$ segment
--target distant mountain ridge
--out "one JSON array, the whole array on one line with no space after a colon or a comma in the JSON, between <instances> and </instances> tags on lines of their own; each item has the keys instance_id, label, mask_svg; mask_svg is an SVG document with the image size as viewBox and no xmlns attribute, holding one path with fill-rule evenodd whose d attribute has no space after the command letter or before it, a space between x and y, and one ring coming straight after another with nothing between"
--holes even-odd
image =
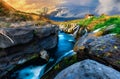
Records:
<instances>
[{"instance_id":1,"label":"distant mountain ridge","mask_svg":"<svg viewBox=\"0 0 120 79\"><path fill-rule=\"evenodd\" d=\"M13 7L3 0L0 0L0 15L2 16L10 14L16 12L16 8L15 10Z\"/></svg>"},{"instance_id":2,"label":"distant mountain ridge","mask_svg":"<svg viewBox=\"0 0 120 79\"><path fill-rule=\"evenodd\" d=\"M0 15L1 17L5 16L18 20L39 20L40 18L40 16L36 14L32 13L28 13L17 10L10 5L6 2L4 0L0 0Z\"/></svg>"},{"instance_id":3,"label":"distant mountain ridge","mask_svg":"<svg viewBox=\"0 0 120 79\"><path fill-rule=\"evenodd\" d=\"M3 0L0 0L0 8L4 8L4 10L12 11L16 11L17 10L13 8L13 7Z\"/></svg>"}]
</instances>

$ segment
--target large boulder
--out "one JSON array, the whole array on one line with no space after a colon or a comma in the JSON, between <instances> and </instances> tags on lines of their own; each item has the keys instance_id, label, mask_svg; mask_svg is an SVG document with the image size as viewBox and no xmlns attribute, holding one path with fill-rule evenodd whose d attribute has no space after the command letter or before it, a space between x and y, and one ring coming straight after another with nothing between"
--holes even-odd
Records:
<instances>
[{"instance_id":1,"label":"large boulder","mask_svg":"<svg viewBox=\"0 0 120 79\"><path fill-rule=\"evenodd\" d=\"M24 62L27 62L28 60L31 60L31 58L39 57L38 56L44 59L45 58L48 61L48 56L44 54L46 54L46 52L42 52L42 54L41 54L41 52L40 52L42 50L46 51L46 50L50 50L54 48L57 46L57 43L58 43L58 27L57 26L47 25L47 26L41 26L41 27L28 27L28 28L24 27L21 28L19 27L19 28L8 28L9 31L8 30L6 35L9 35L7 38L5 35L2 34L1 35L2 38L0 38L0 40L2 39L3 41L2 42L0 41L0 43L3 43L4 44L4 47L2 47L3 45L1 45L2 49L0 49L0 78L2 76L9 72L13 67L15 67L16 65L18 65L18 64L23 64ZM15 44L11 43L12 41L11 41L12 39L14 39L14 41L16 41ZM12 37L12 35L10 33L12 33L15 37ZM43 57L42 55L45 55L44 58ZM5 31L7 30L7 28L4 30ZM8 42L9 44L6 44ZM45 33L47 33L46 35ZM4 38L4 40L2 38ZM45 56L47 56L46 58ZM9 39L9 38L11 38ZM8 41L6 42L6 41ZM50 55L48 54L48 55ZM10 29L10 30L9 29ZM17 31L18 30L18 31ZM26 33L26 34L25 34ZM10 35L11 35L11 36ZM16 35L16 36L15 35ZM18 35L18 36L17 35ZM11 40L10 40L11 39ZM4 49L3 49L4 48ZM48 53L49 53L49 52ZM5 79L5 78L4 79Z\"/></svg>"},{"instance_id":2,"label":"large boulder","mask_svg":"<svg viewBox=\"0 0 120 79\"><path fill-rule=\"evenodd\" d=\"M95 61L87 59L88 60L86 60L76 63L69 67L65 69L57 75L54 79L119 79L120 77L120 72L117 71L111 68L101 64Z\"/></svg>"},{"instance_id":3,"label":"large boulder","mask_svg":"<svg viewBox=\"0 0 120 79\"><path fill-rule=\"evenodd\" d=\"M52 34L53 34L57 33L58 29L55 25L50 25L49 23L49 25L38 27L26 27L12 28L0 28L0 48L2 48L2 49L17 45L22 44L28 43L29 42L34 39L34 34L37 38L38 37L41 39L46 37Z\"/></svg>"},{"instance_id":4,"label":"large boulder","mask_svg":"<svg viewBox=\"0 0 120 79\"><path fill-rule=\"evenodd\" d=\"M101 37L89 36L89 35L85 37L80 38L76 44L75 43L74 51L76 51L78 55L79 60L80 59L89 58L97 60L102 62L108 65L110 65L119 70L120 70L120 35L110 34L106 34L108 35L100 36Z\"/></svg>"}]
</instances>

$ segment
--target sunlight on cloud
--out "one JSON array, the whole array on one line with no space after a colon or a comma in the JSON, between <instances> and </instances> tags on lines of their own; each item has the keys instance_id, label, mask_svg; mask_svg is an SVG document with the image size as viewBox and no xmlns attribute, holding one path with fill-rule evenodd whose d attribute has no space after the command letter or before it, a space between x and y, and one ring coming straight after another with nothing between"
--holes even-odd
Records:
<instances>
[{"instance_id":1,"label":"sunlight on cloud","mask_svg":"<svg viewBox=\"0 0 120 79\"><path fill-rule=\"evenodd\" d=\"M15 8L22 11L28 12L32 12L36 13L38 11L42 10L43 7L48 7L49 9L49 13L53 11L57 8L61 8L64 7L63 10L64 11L62 11L55 16L58 16L66 15L66 17L73 17L71 16L77 17L85 15L86 13L99 14L105 13L106 14L113 14L117 13L116 14L120 13L120 0L103 0L105 1L101 0L18 0L20 1L16 0L4 0L9 3Z\"/></svg>"},{"instance_id":2,"label":"sunlight on cloud","mask_svg":"<svg viewBox=\"0 0 120 79\"><path fill-rule=\"evenodd\" d=\"M4 0L7 2L12 5L12 6L18 10L29 12L35 12L39 10L41 10L41 8L45 7L49 7L49 10L51 10L55 8L55 7L61 3L63 3L63 1L61 0L18 0L20 1L16 0Z\"/></svg>"}]
</instances>

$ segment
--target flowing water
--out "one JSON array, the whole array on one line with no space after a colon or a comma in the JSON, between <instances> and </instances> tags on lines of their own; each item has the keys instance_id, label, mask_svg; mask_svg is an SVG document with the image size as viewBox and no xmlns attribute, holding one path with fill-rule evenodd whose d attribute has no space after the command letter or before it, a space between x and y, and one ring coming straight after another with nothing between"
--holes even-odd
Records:
<instances>
[{"instance_id":1,"label":"flowing water","mask_svg":"<svg viewBox=\"0 0 120 79\"><path fill-rule=\"evenodd\" d=\"M49 52L53 54L52 56L51 54L51 57L48 63L42 65L36 66L31 63L31 65L22 69L13 73L11 77L13 78L11 79L40 79L41 77L45 72L46 66L48 70L52 68L56 63L60 63L58 62L63 59L63 58L74 54L73 49L72 51L75 41L75 40L73 36L65 33L63 32L59 32L59 35L58 44L55 50L54 48L52 52Z\"/></svg>"}]
</instances>

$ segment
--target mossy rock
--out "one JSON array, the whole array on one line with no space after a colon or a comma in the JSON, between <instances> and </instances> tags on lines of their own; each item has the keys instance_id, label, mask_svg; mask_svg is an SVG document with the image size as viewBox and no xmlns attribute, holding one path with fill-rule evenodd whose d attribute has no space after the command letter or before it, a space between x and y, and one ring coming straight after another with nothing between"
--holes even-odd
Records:
<instances>
[{"instance_id":1,"label":"mossy rock","mask_svg":"<svg viewBox=\"0 0 120 79\"><path fill-rule=\"evenodd\" d=\"M49 71L45 74L43 75L41 79L52 79L61 71L71 65L77 62L78 62L77 55L76 54L70 57L65 58L62 60L57 64Z\"/></svg>"},{"instance_id":2,"label":"mossy rock","mask_svg":"<svg viewBox=\"0 0 120 79\"><path fill-rule=\"evenodd\" d=\"M120 70L120 63L119 65L120 61L119 63L120 59L120 35L111 34L107 34L107 35L102 36L95 38L96 39L86 37L83 39L80 38L76 44L75 43L74 51L77 52L78 59L85 58L85 57L87 58L96 60L101 62L107 65L109 65L118 70L119 72ZM81 41L84 40L86 41Z\"/></svg>"}]
</instances>

